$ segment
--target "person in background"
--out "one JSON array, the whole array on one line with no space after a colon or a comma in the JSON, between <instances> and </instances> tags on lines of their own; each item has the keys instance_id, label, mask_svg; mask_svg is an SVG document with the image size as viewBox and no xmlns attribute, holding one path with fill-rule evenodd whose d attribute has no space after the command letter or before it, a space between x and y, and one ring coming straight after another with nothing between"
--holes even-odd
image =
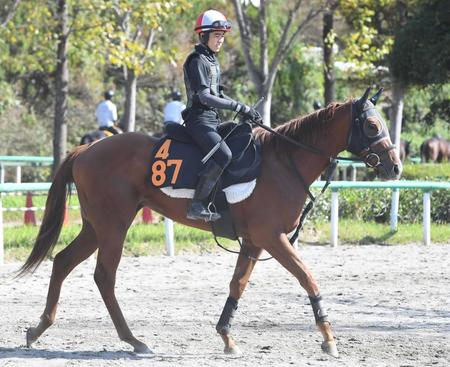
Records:
<instances>
[{"instance_id":1,"label":"person in background","mask_svg":"<svg viewBox=\"0 0 450 367\"><path fill-rule=\"evenodd\" d=\"M224 95L220 87L220 67L216 55L220 50L227 32L231 31L231 24L221 12L214 10L208 10L199 15L196 22L195 31L199 37L199 42L186 60L183 66L185 84L187 95L187 108L183 112L186 130L193 140L202 150L205 155L220 142L219 148L206 163L200 175L200 179L196 188L192 202L187 211L187 219L214 221L220 219L220 214L209 210L203 201L207 199L220 177L223 171L231 161L232 153L226 142L222 141L218 131L218 127L221 121L217 110L223 109L237 112L246 119L253 120L261 120L261 115L253 108L230 98Z\"/></svg>"},{"instance_id":2,"label":"person in background","mask_svg":"<svg viewBox=\"0 0 450 367\"><path fill-rule=\"evenodd\" d=\"M96 117L98 124L100 130L104 130L108 131L113 134L117 134L121 132L114 126L118 118L117 113L117 109L116 105L112 102L112 98L114 95L114 91L109 90L104 93L104 100L97 105L96 110Z\"/></svg>"},{"instance_id":3,"label":"person in background","mask_svg":"<svg viewBox=\"0 0 450 367\"><path fill-rule=\"evenodd\" d=\"M164 108L163 115L164 113L164 131L168 124L183 124L183 118L181 112L186 108L185 104L181 102L181 94L177 89L170 94L172 101L168 102Z\"/></svg>"}]
</instances>

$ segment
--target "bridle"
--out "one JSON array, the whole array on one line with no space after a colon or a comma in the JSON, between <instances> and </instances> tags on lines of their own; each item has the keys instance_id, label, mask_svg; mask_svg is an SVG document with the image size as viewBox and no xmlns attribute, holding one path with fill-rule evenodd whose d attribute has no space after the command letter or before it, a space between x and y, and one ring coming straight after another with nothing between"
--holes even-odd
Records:
<instances>
[{"instance_id":1,"label":"bridle","mask_svg":"<svg viewBox=\"0 0 450 367\"><path fill-rule=\"evenodd\" d=\"M352 102L351 113L352 119L352 123L347 140L347 150L357 156L357 158L342 157L329 155L322 150L305 143L299 142L278 132L258 121L252 121L252 123L266 130L284 140L298 147L318 155L328 157L329 163L327 170L325 184L317 197L312 194L302 175L298 170L290 154L288 158L290 166L294 174L301 183L310 200L303 210L301 214L299 223L289 241L292 245L297 238L307 216L313 208L316 201L327 189L339 161L361 161L365 163L367 167L376 168L381 164L381 156L388 154L391 150L395 149L395 145L391 144L379 152L374 149L380 142L389 138L389 133L385 123L375 107L377 101L383 91L383 87L372 97L368 99L370 89L369 87L361 98ZM215 236L217 245L229 252L240 254L243 250L243 246L237 235L236 236L241 248L241 252L233 251L226 248L219 244ZM269 257L262 259L258 259L246 254L249 259L257 261L266 261L273 257Z\"/></svg>"},{"instance_id":2,"label":"bridle","mask_svg":"<svg viewBox=\"0 0 450 367\"><path fill-rule=\"evenodd\" d=\"M347 141L347 150L352 153L358 156L358 160L363 161L367 167L374 168L378 167L381 163L380 156L388 153L396 147L392 143L380 152L374 151L374 147L378 145L380 142L389 138L388 130L383 120L370 99L364 103L362 107L358 107L358 101L352 103L352 116L356 116L354 117ZM338 160L343 158L336 157Z\"/></svg>"}]
</instances>

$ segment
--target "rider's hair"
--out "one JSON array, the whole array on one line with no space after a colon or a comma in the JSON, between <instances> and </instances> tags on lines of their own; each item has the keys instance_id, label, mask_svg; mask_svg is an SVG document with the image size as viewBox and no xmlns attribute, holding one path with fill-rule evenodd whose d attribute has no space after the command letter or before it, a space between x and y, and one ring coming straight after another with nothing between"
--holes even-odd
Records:
<instances>
[{"instance_id":1,"label":"rider's hair","mask_svg":"<svg viewBox=\"0 0 450 367\"><path fill-rule=\"evenodd\" d=\"M209 31L207 32L203 32L199 33L199 38L200 42L206 46L209 40L209 37L211 32Z\"/></svg>"}]
</instances>

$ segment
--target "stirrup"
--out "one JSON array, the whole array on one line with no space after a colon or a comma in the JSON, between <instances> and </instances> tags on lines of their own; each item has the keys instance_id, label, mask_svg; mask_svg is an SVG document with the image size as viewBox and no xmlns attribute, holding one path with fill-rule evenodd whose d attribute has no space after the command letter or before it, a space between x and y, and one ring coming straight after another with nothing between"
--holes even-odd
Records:
<instances>
[{"instance_id":1,"label":"stirrup","mask_svg":"<svg viewBox=\"0 0 450 367\"><path fill-rule=\"evenodd\" d=\"M188 208L186 216L188 219L197 220L203 220L207 222L215 221L221 218L220 214L216 212L211 210L211 205L214 207L210 202L207 208L205 208L202 204L201 207L201 211L196 212L192 210L192 205Z\"/></svg>"}]
</instances>

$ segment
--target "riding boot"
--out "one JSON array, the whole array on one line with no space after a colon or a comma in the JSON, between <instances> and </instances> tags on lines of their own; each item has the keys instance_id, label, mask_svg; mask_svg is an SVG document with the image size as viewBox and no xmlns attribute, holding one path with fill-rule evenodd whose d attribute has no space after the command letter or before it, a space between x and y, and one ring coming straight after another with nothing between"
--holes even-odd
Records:
<instances>
[{"instance_id":1,"label":"riding boot","mask_svg":"<svg viewBox=\"0 0 450 367\"><path fill-rule=\"evenodd\" d=\"M203 200L207 199L214 188L222 173L223 169L212 160L209 160L205 169L201 172L199 181L196 188L192 202L187 211L187 218L195 220L201 219L207 221L215 221L221 218L220 214L211 211L204 206Z\"/></svg>"}]
</instances>

